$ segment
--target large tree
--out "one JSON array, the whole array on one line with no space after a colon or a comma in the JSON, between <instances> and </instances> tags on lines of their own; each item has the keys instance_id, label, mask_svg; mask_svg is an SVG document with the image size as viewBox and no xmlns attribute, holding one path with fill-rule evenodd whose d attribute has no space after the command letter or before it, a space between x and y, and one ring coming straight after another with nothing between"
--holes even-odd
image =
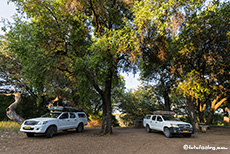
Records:
<instances>
[{"instance_id":1,"label":"large tree","mask_svg":"<svg viewBox=\"0 0 230 154\"><path fill-rule=\"evenodd\" d=\"M189 108L190 108L190 115L192 116L193 124L197 125L196 109L198 111L200 122L204 121L203 113L206 108L209 110L209 115L207 118L207 124L211 123L213 114L222 104L226 102L228 98L229 88L229 59L230 61L229 48L230 48L228 34L229 36L229 3L219 5L219 3L213 3L208 6L201 12L192 16L185 25L181 33L178 38L177 42L179 47L178 50L178 54L175 54L175 62L172 68L175 75L177 74L180 79L178 89L182 90L181 92L186 96Z\"/></svg>"},{"instance_id":2,"label":"large tree","mask_svg":"<svg viewBox=\"0 0 230 154\"><path fill-rule=\"evenodd\" d=\"M220 5L219 1L204 3L206 1L170 1L166 3L162 1L150 1L141 1L137 8L137 12L141 13L138 18L133 18L138 24L137 29L142 42L141 47L143 54L143 61L141 64L142 75L148 80L153 79L158 82L161 87L167 88L167 84L163 84L166 82L171 83L168 87L169 90L165 91L166 96L168 96L172 85L181 90L186 98L186 102L189 107L190 115L193 124L196 129L199 129L196 113L196 108L199 111L200 119L204 119L202 115L208 103L212 100L212 110L209 117L211 117L214 112L227 98L222 96L227 95L228 89L227 83L228 65L229 59L227 51L229 48L229 41L228 37L229 31L229 14L227 8L228 4ZM213 93L211 93L210 89L214 89ZM210 121L208 117L207 124ZM220 99L218 104L218 99Z\"/></svg>"},{"instance_id":3,"label":"large tree","mask_svg":"<svg viewBox=\"0 0 230 154\"><path fill-rule=\"evenodd\" d=\"M182 25L191 15L197 11L197 8L201 7L204 1L203 0L189 1L182 1L172 0L166 2L162 0L156 1L146 0L148 1L140 1L139 5L137 5L135 14L139 15L134 20L138 25L137 29L140 35L142 42L141 46L142 54L142 59L139 65L141 72L142 79L148 82L153 82L152 86L153 85L157 91L158 90L159 101L163 101L165 104L165 110L170 110L171 103L170 98L171 87L176 85L175 82L175 76L171 72L171 68L173 57L173 50L176 45L172 43L174 38L181 29Z\"/></svg>"},{"instance_id":4,"label":"large tree","mask_svg":"<svg viewBox=\"0 0 230 154\"><path fill-rule=\"evenodd\" d=\"M60 0L45 1L39 0L34 1L30 0L11 0L16 2L22 12L26 13L28 19L25 21L18 18L6 36L9 41L8 49L18 57L21 64L26 78L30 81L30 85L36 89L40 89L42 94L53 93L57 87L60 89L66 89L67 92L73 92L83 101L88 100L88 93L94 91L101 96L103 113L102 134L112 133L112 106L111 95L113 86L119 78L119 72L123 69L134 65L135 60L139 53L139 47L138 40L131 24L132 18L132 12L129 7L133 4L128 1L111 1L107 0L95 1L90 0L86 1L68 0L70 1Z\"/></svg>"}]
</instances>

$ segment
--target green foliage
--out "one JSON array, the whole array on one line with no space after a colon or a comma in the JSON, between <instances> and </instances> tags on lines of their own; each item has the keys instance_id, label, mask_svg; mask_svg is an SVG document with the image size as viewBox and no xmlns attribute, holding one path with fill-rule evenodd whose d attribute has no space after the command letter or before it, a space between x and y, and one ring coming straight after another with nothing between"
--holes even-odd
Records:
<instances>
[{"instance_id":1,"label":"green foliage","mask_svg":"<svg viewBox=\"0 0 230 154\"><path fill-rule=\"evenodd\" d=\"M43 96L54 97L61 91L63 98L72 101L73 98L77 98L76 93L69 94L73 91L76 91L77 80L73 73L74 71L74 58L80 54L86 47L82 48L86 45L86 35L83 23L83 17L78 13L73 14L68 11L64 4L65 1L20 1L16 1L21 11L26 13L28 19L24 20L25 16L15 17L15 22L11 24L10 31L6 33L5 39L7 43L6 48L2 49L16 57L21 68L21 69L16 71L21 73L21 79L23 79L23 83L29 86L37 96L37 104L41 104Z\"/></svg>"},{"instance_id":2,"label":"green foliage","mask_svg":"<svg viewBox=\"0 0 230 154\"><path fill-rule=\"evenodd\" d=\"M88 125L90 127L101 127L102 119L102 115L100 114L95 115L91 114L88 118L89 118Z\"/></svg>"},{"instance_id":3,"label":"green foliage","mask_svg":"<svg viewBox=\"0 0 230 154\"><path fill-rule=\"evenodd\" d=\"M16 110L17 113L22 117L26 119L31 118L39 117L45 113L47 111L46 108L45 104L39 103L38 105L35 99L33 97L22 95L22 97L21 101ZM5 96L0 96L1 105L0 112L0 121L4 121L9 119L8 118L6 115L6 109L14 102L14 98L13 97Z\"/></svg>"},{"instance_id":4,"label":"green foliage","mask_svg":"<svg viewBox=\"0 0 230 154\"><path fill-rule=\"evenodd\" d=\"M153 111L161 109L158 103L155 98L154 89L151 87L143 87L141 88L137 88L139 89L133 92L132 91L132 90L129 91L120 96L119 97L119 103L117 104L120 111L123 114L121 118L126 122L131 123L135 120L142 120L145 116L147 114L152 114Z\"/></svg>"},{"instance_id":5,"label":"green foliage","mask_svg":"<svg viewBox=\"0 0 230 154\"><path fill-rule=\"evenodd\" d=\"M199 73L194 70L193 70L186 75L186 80L185 78L181 84L180 82L177 88L178 92L188 96L193 95L195 99L203 100L205 96L210 94L210 90L205 84L200 81L202 80L197 79L197 76L199 76Z\"/></svg>"},{"instance_id":6,"label":"green foliage","mask_svg":"<svg viewBox=\"0 0 230 154\"><path fill-rule=\"evenodd\" d=\"M179 27L179 26L182 22L184 14L189 15L193 14L194 12L198 11L201 7L205 1L206 0L194 0L190 1L184 0L179 1L175 0L171 0L167 1L162 0L154 1L150 0L147 0L143 1L135 1L134 6L134 10L133 8L135 19L134 17L134 22L137 27L138 31L140 34L144 34L150 30L151 30L150 27L154 27L154 31L153 32L161 36L171 33L175 32ZM173 27L177 27L175 28L173 30ZM155 36L150 36L153 37Z\"/></svg>"},{"instance_id":7,"label":"green foliage","mask_svg":"<svg viewBox=\"0 0 230 154\"><path fill-rule=\"evenodd\" d=\"M36 99L33 98L29 96L25 95L23 95L21 101L16 110L16 111L19 115L25 119L40 117L40 116L44 114L49 110L46 107L46 106L45 102L43 102L37 103Z\"/></svg>"},{"instance_id":8,"label":"green foliage","mask_svg":"<svg viewBox=\"0 0 230 154\"><path fill-rule=\"evenodd\" d=\"M224 124L224 116L221 114L214 114L213 118L212 125L223 126Z\"/></svg>"},{"instance_id":9,"label":"green foliage","mask_svg":"<svg viewBox=\"0 0 230 154\"><path fill-rule=\"evenodd\" d=\"M200 13L195 15L191 18L187 22L181 32L177 40L178 53L175 58L174 65L175 71L180 79L178 88L182 90L185 95L193 95L197 99L203 100L212 93L214 98L218 94L214 94L217 90L221 91L223 87L227 88L228 86L225 81L229 80L228 76L230 54L228 53L229 49L229 40L227 36L229 29L229 3L225 3L227 4L219 5L213 4Z\"/></svg>"},{"instance_id":10,"label":"green foliage","mask_svg":"<svg viewBox=\"0 0 230 154\"><path fill-rule=\"evenodd\" d=\"M181 121L185 122L192 123L190 116L182 114L183 115L177 115L176 117Z\"/></svg>"},{"instance_id":11,"label":"green foliage","mask_svg":"<svg viewBox=\"0 0 230 154\"><path fill-rule=\"evenodd\" d=\"M87 127L101 127L102 119L102 114L100 113L96 113L98 114L90 114L88 123ZM115 127L119 126L118 120L115 118L115 115L112 115L112 126Z\"/></svg>"},{"instance_id":12,"label":"green foliage","mask_svg":"<svg viewBox=\"0 0 230 154\"><path fill-rule=\"evenodd\" d=\"M204 5L204 0L181 1L175 0L166 1L162 0L156 1L149 0L137 1L111 1L107 0L101 1L81 0L77 1L55 0L46 1L36 0L10 0L17 3L18 10L27 15L16 16L14 22L0 43L0 67L0 76L14 84L27 85L32 89L37 100L33 101L31 97L25 97L21 105L25 106L24 102L32 102L32 109L36 114L40 114L39 110L45 105L43 96L54 97L58 95L91 113L100 113L102 101L108 100L102 104L118 102L122 112L127 113L125 119L131 120L143 118L145 114L149 113L158 108L161 98L175 100L175 96L171 91L177 88L178 96L189 95L205 104L212 100L225 89L229 89L229 66L230 62L229 47L229 7L229 1L222 5L217 1ZM132 92L130 91L125 93L119 73L123 70L127 71L134 70L138 61L142 72L142 77L146 80L157 81L153 90L149 87ZM23 109L19 107L18 112L23 115Z\"/></svg>"},{"instance_id":13,"label":"green foliage","mask_svg":"<svg viewBox=\"0 0 230 154\"><path fill-rule=\"evenodd\" d=\"M14 101L15 100L11 97L1 96L0 94L0 103L1 101L0 107L1 105L0 110L0 121L3 121L8 119L8 117L6 115L6 110L12 101L13 103Z\"/></svg>"}]
</instances>

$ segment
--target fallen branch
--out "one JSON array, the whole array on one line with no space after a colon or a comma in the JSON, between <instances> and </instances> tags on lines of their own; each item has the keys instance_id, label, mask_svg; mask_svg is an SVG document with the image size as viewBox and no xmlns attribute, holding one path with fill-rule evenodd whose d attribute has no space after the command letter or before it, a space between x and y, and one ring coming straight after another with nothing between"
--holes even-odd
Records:
<instances>
[{"instance_id":1,"label":"fallen branch","mask_svg":"<svg viewBox=\"0 0 230 154\"><path fill-rule=\"evenodd\" d=\"M26 87L23 88L21 92L16 92L16 87L13 89L15 89L15 93L9 94L2 94L0 95L10 96L14 96L15 98L14 104L13 102L6 110L6 114L8 118L18 123L18 124L22 124L24 121L24 119L18 115L15 111L17 107L21 101L21 95L24 91Z\"/></svg>"}]
</instances>

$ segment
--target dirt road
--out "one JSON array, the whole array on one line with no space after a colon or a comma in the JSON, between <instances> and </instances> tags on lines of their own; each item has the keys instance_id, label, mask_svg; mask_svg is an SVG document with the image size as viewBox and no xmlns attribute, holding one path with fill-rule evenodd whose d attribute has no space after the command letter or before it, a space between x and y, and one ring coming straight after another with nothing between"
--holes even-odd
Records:
<instances>
[{"instance_id":1,"label":"dirt road","mask_svg":"<svg viewBox=\"0 0 230 154\"><path fill-rule=\"evenodd\" d=\"M124 128L114 128L113 130L114 134L106 136L98 136L97 133L100 130L97 128L85 128L85 131L81 133L76 133L74 130L66 132L60 132L52 138L47 139L42 135L38 135L34 137L30 138L26 137L26 134L22 133L12 133L0 131L0 154L69 154L159 154L167 154L190 153L207 153L230 154L230 129L224 128L211 128L207 133L195 134L190 138L186 138L179 136L171 138L166 138L161 132L146 133L144 129ZM220 147L224 147L229 149L221 150L214 150L214 148L218 148ZM190 148L190 149L184 150L184 148ZM201 148L199 149L191 149L192 148ZM204 150L204 148L208 148L208 150Z\"/></svg>"}]
</instances>

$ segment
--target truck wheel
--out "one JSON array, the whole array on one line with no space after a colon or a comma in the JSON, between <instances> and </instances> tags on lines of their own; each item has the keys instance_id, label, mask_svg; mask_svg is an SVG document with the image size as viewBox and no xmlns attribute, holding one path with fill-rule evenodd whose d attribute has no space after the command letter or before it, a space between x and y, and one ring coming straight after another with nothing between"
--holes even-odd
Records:
<instances>
[{"instance_id":1,"label":"truck wheel","mask_svg":"<svg viewBox=\"0 0 230 154\"><path fill-rule=\"evenodd\" d=\"M56 127L52 126L48 128L45 134L46 137L48 138L52 138L54 134L56 131Z\"/></svg>"},{"instance_id":2,"label":"truck wheel","mask_svg":"<svg viewBox=\"0 0 230 154\"><path fill-rule=\"evenodd\" d=\"M33 137L34 135L34 133L26 133L27 137Z\"/></svg>"},{"instance_id":3,"label":"truck wheel","mask_svg":"<svg viewBox=\"0 0 230 154\"><path fill-rule=\"evenodd\" d=\"M83 131L84 129L84 127L82 123L80 123L76 129L77 132L79 133Z\"/></svg>"},{"instance_id":4,"label":"truck wheel","mask_svg":"<svg viewBox=\"0 0 230 154\"><path fill-rule=\"evenodd\" d=\"M164 133L167 138L171 138L172 136L172 135L168 128L165 128L164 131Z\"/></svg>"},{"instance_id":5,"label":"truck wheel","mask_svg":"<svg viewBox=\"0 0 230 154\"><path fill-rule=\"evenodd\" d=\"M146 125L146 132L150 133L151 132L151 128L148 126L150 125Z\"/></svg>"}]
</instances>

